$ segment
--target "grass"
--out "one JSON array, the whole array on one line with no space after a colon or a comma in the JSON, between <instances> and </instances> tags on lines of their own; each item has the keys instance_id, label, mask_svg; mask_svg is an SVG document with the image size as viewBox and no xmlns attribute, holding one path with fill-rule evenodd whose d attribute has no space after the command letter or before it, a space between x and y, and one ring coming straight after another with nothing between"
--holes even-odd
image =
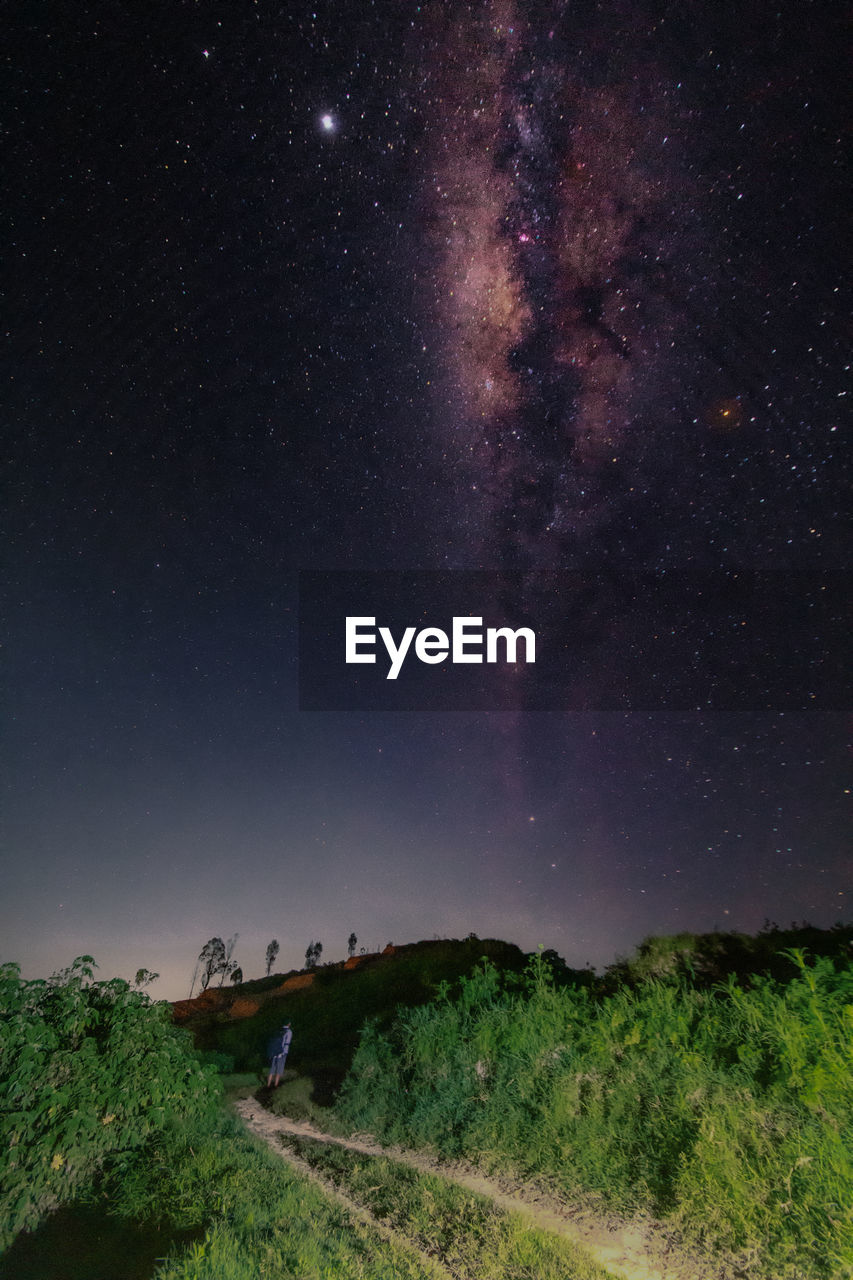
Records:
<instances>
[{"instance_id":1,"label":"grass","mask_svg":"<svg viewBox=\"0 0 853 1280\"><path fill-rule=\"evenodd\" d=\"M648 1208L705 1242L736 1253L744 1274L787 1280L853 1280L853 973L840 932L825 940L833 954L810 963L795 949L747 974L753 943L736 937L649 939L635 959L596 984L541 957L519 981L516 949L481 942L418 944L348 974L332 965L318 974L314 987L268 1006L252 1021L202 1028L209 1057L231 1097L245 1097L259 1088L267 1030L286 1014L295 1021L294 1071L270 1098L271 1109L340 1133L367 1128L382 1138L522 1174L567 1192L592 1192L616 1209ZM401 1235L389 1240L279 1159L224 1111L207 1119L181 1117L110 1161L88 1203L125 1219L164 1221L172 1233L189 1232L158 1272L159 1280L250 1280L267 1275L296 1280L405 1280L431 1273L423 1255L441 1258L446 1273L481 1279L589 1280L603 1274L565 1243L448 1181L388 1161L307 1142L298 1143L302 1158ZM332 1116L317 1100L329 1097L355 1051L353 1064ZM506 970L472 964L491 948Z\"/></svg>"},{"instance_id":2,"label":"grass","mask_svg":"<svg viewBox=\"0 0 853 1280\"><path fill-rule=\"evenodd\" d=\"M256 1280L263 1275L287 1280L424 1280L424 1266L414 1251L384 1239L378 1230L357 1220L310 1181L294 1172L262 1143L248 1135L234 1117L223 1113L216 1121L192 1132L175 1132L141 1158L118 1170L108 1186L110 1211L129 1218L167 1217L175 1228L204 1227L204 1237L165 1261L156 1273L157 1280Z\"/></svg>"},{"instance_id":3,"label":"grass","mask_svg":"<svg viewBox=\"0 0 853 1280\"><path fill-rule=\"evenodd\" d=\"M748 989L733 978L713 989L692 987L683 977L647 979L599 999L587 989L555 989L541 965L533 962L526 991L509 988L488 965L464 982L458 998L445 990L433 1005L402 1011L390 1032L368 1026L336 1109L345 1123L402 1145L427 1147L539 1178L569 1192L594 1191L619 1210L643 1208L668 1216L695 1239L731 1252L779 1280L840 1280L853 1274L853 966L821 960L812 965L796 953L788 958L798 976L786 983L756 977Z\"/></svg>"},{"instance_id":4,"label":"grass","mask_svg":"<svg viewBox=\"0 0 853 1280\"><path fill-rule=\"evenodd\" d=\"M362 966L346 972L341 964L324 965L316 971L313 986L268 998L255 1016L231 1022L226 1012L205 1013L188 1024L193 1031L198 1048L229 1056L237 1071L264 1070L267 1041L287 1017L293 1024L294 1038L289 1060L300 1072L313 1076L319 1096L329 1102L349 1067L358 1044L361 1029L367 1018L378 1018L382 1025L390 1025L398 1005L412 1006L432 1001L441 982L455 983L472 972L485 955L500 969L520 973L527 960L518 947L500 941L471 939L420 942L399 947L394 954L366 958ZM246 983L234 993L235 998L254 985ZM263 980L268 992L271 980Z\"/></svg>"},{"instance_id":5,"label":"grass","mask_svg":"<svg viewBox=\"0 0 853 1280\"><path fill-rule=\"evenodd\" d=\"M269 1109L274 1115L286 1116L294 1120L310 1122L323 1131L335 1134L347 1132L332 1110L319 1106L314 1100L314 1083L311 1077L301 1076L290 1079L285 1079L277 1090L273 1091L268 1102Z\"/></svg>"},{"instance_id":6,"label":"grass","mask_svg":"<svg viewBox=\"0 0 853 1280\"><path fill-rule=\"evenodd\" d=\"M385 1157L364 1156L340 1147L287 1136L284 1143L367 1210L397 1231L414 1240L421 1250L437 1257L452 1274L475 1280L531 1280L603 1280L607 1275L570 1242L530 1226L526 1218L502 1210L489 1200L438 1176L419 1172Z\"/></svg>"}]
</instances>

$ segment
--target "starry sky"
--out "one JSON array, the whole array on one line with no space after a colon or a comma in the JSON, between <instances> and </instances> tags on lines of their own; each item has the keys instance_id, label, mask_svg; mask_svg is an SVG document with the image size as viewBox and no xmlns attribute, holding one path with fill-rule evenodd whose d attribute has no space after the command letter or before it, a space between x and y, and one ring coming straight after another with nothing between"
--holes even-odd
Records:
<instances>
[{"instance_id":1,"label":"starry sky","mask_svg":"<svg viewBox=\"0 0 853 1280\"><path fill-rule=\"evenodd\" d=\"M365 947L477 932L601 967L651 933L850 921L849 692L840 657L849 465L844 449L849 361L842 6L800 0L671 5L659 0L475 0L471 3L90 3L20 7L11 18L7 84L2 835L1 958L38 977L92 953L103 977L157 970L156 996L185 997L198 951L209 937L239 935L234 954L246 977L262 975L267 941L280 940L279 969L301 966L310 940L341 960L351 930ZM299 573L482 570L512 575L515 608L535 614L551 581L548 634L583 637L585 663L570 698L529 705L511 677L493 709L435 706L306 709L300 700ZM761 575L758 607L721 598L705 638L692 626L679 698L657 697L649 682L622 706L605 696L636 659L634 575L686 584ZM709 664L747 622L754 635L750 688L720 697ZM775 581L799 607L772 609Z\"/></svg>"}]
</instances>

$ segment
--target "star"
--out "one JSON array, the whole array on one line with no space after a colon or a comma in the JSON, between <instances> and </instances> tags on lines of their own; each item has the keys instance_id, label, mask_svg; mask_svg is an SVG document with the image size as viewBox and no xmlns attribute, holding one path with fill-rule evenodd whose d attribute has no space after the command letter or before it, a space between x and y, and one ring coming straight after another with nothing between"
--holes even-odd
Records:
<instances>
[{"instance_id":1,"label":"star","mask_svg":"<svg viewBox=\"0 0 853 1280\"><path fill-rule=\"evenodd\" d=\"M322 127L325 132L333 132L335 129L335 121L333 116L329 114L325 114L321 116L320 122Z\"/></svg>"}]
</instances>

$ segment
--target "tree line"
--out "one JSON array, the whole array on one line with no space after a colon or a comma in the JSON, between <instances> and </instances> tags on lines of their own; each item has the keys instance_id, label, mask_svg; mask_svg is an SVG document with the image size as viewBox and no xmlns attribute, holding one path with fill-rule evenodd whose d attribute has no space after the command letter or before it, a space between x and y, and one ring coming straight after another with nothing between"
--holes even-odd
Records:
<instances>
[{"instance_id":1,"label":"tree line","mask_svg":"<svg viewBox=\"0 0 853 1280\"><path fill-rule=\"evenodd\" d=\"M203 946L196 962L189 994L191 1000L198 982L200 994L206 991L215 977L219 976L219 988L227 977L234 986L244 981L243 969L233 958L233 953L239 934L235 934L225 942L221 937L212 937ZM305 967L312 970L318 966L323 950L323 942L311 940L305 952ZM280 951L280 945L277 939L272 939L267 946L265 954L265 976L269 976ZM352 931L347 940L347 952L349 959L355 954L358 939Z\"/></svg>"}]
</instances>

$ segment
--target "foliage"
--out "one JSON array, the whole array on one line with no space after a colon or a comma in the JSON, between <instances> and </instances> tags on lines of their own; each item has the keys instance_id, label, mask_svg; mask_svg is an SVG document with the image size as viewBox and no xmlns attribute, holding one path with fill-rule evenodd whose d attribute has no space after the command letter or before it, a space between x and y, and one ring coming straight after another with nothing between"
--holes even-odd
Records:
<instances>
[{"instance_id":1,"label":"foliage","mask_svg":"<svg viewBox=\"0 0 853 1280\"><path fill-rule=\"evenodd\" d=\"M142 1144L174 1116L202 1115L218 1104L219 1089L212 1072L204 1069L190 1049L187 1035L171 1026L169 1005L152 1003L147 995L118 979L94 982L92 957L80 957L66 970L46 981L22 981L18 965L0 966L0 1248L4 1248L21 1229L34 1226L49 1209L73 1198L107 1161Z\"/></svg>"},{"instance_id":2,"label":"foliage","mask_svg":"<svg viewBox=\"0 0 853 1280\"><path fill-rule=\"evenodd\" d=\"M853 955L853 926L838 924L825 931L804 923L784 929L768 921L757 935L748 935L734 932L698 934L686 933L645 938L630 958L620 960L607 968L603 985L606 991L615 991L622 986L631 986L650 978L676 982L686 980L692 986L709 988L734 976L743 985L750 985L756 976L770 976L786 982L799 972L791 956L805 950L812 956L832 959L836 966L844 966Z\"/></svg>"},{"instance_id":3,"label":"foliage","mask_svg":"<svg viewBox=\"0 0 853 1280\"><path fill-rule=\"evenodd\" d=\"M228 1075L234 1072L234 1060L232 1055L216 1050L206 1050L198 1053L198 1059L205 1066L213 1067L219 1075Z\"/></svg>"},{"instance_id":4,"label":"foliage","mask_svg":"<svg viewBox=\"0 0 853 1280\"><path fill-rule=\"evenodd\" d=\"M224 978L232 975L239 970L236 963L232 958L233 953L236 942L239 935L235 933L224 945L224 956L218 970L221 974L219 986L222 987Z\"/></svg>"},{"instance_id":5,"label":"foliage","mask_svg":"<svg viewBox=\"0 0 853 1280\"><path fill-rule=\"evenodd\" d=\"M219 937L212 937L206 942L199 955L199 963L201 967L201 992L205 991L215 975L223 970L226 963L226 951L224 941Z\"/></svg>"},{"instance_id":6,"label":"foliage","mask_svg":"<svg viewBox=\"0 0 853 1280\"><path fill-rule=\"evenodd\" d=\"M493 1201L434 1174L418 1172L392 1159L357 1154L338 1146L288 1136L287 1143L301 1157L371 1213L418 1244L422 1251L441 1258L452 1274L475 1280L530 1280L604 1280L605 1274L568 1240L532 1227L527 1219L499 1208Z\"/></svg>"},{"instance_id":7,"label":"foliage","mask_svg":"<svg viewBox=\"0 0 853 1280\"><path fill-rule=\"evenodd\" d=\"M302 1280L422 1280L425 1269L411 1251L384 1241L373 1227L355 1221L319 1189L295 1173L263 1144L250 1137L234 1117L222 1112L210 1121L169 1129L112 1175L105 1188L112 1211L133 1219L167 1216L174 1227L206 1227L204 1238L166 1261L158 1272L158 1280L256 1280L260 1276L298 1277Z\"/></svg>"},{"instance_id":8,"label":"foliage","mask_svg":"<svg viewBox=\"0 0 853 1280\"><path fill-rule=\"evenodd\" d=\"M739 1254L744 1264L757 1258L777 1277L853 1277L853 968L822 959L809 966L800 951L786 957L798 976L786 984L761 976L747 990L732 978L712 991L655 977L597 1000L587 987L556 989L541 957L532 962L525 991L512 990L489 965L464 980L457 999L445 988L433 1004L401 1012L390 1031L368 1025L339 1098L338 1111L344 1122L405 1144L427 1144L448 1155L465 1154L557 1182L567 1189L595 1190L623 1209L641 1206L672 1214L690 1233Z\"/></svg>"},{"instance_id":9,"label":"foliage","mask_svg":"<svg viewBox=\"0 0 853 1280\"><path fill-rule=\"evenodd\" d=\"M280 947L277 939L272 939L267 947L265 957L265 976L269 976L273 965L279 953Z\"/></svg>"},{"instance_id":10,"label":"foliage","mask_svg":"<svg viewBox=\"0 0 853 1280\"><path fill-rule=\"evenodd\" d=\"M354 956L357 944L357 935L352 931L348 938L347 947L347 953L349 958Z\"/></svg>"},{"instance_id":11,"label":"foliage","mask_svg":"<svg viewBox=\"0 0 853 1280\"><path fill-rule=\"evenodd\" d=\"M322 942L318 942L311 941L308 946L305 953L306 967L311 970L318 965L323 948Z\"/></svg>"},{"instance_id":12,"label":"foliage","mask_svg":"<svg viewBox=\"0 0 853 1280\"><path fill-rule=\"evenodd\" d=\"M323 1131L332 1132L338 1130L343 1133L343 1128L336 1123L333 1115L325 1108L318 1106L314 1098L314 1083L311 1078L286 1069L283 1076L282 1084L274 1090L268 1104L270 1110L273 1114L286 1116L290 1119L311 1122Z\"/></svg>"},{"instance_id":13,"label":"foliage","mask_svg":"<svg viewBox=\"0 0 853 1280\"><path fill-rule=\"evenodd\" d=\"M441 981L456 983L461 975L469 974L485 954L500 968L521 972L526 961L522 952L514 945L493 940L469 941L439 940L400 946L394 955L370 957L349 972L341 966L325 966L317 970L313 985L268 999L256 1015L231 1022L207 1012L192 1024L199 1048L218 1048L234 1056L237 1070L266 1070L265 1051L269 1038L280 1028L285 1015L293 1024L294 1042L290 1060L300 1071L313 1075L326 1094L343 1080L358 1043L360 1029L368 1018L379 1017L382 1026L389 1026L399 1004L413 1005L431 1000ZM244 984L242 990L249 993L280 986L280 977Z\"/></svg>"},{"instance_id":14,"label":"foliage","mask_svg":"<svg viewBox=\"0 0 853 1280\"><path fill-rule=\"evenodd\" d=\"M253 979L244 979L240 986L240 994L246 996L268 992L280 988L284 977L294 976L302 970L290 970L286 975L276 973Z\"/></svg>"},{"instance_id":15,"label":"foliage","mask_svg":"<svg viewBox=\"0 0 853 1280\"><path fill-rule=\"evenodd\" d=\"M200 992L206 991L215 975L220 974L220 988L226 976L235 984L242 982L242 970L232 958L235 945L240 934L235 934L225 942L219 937L212 937L206 942L199 955L191 985L190 996L191 998L197 976L201 975Z\"/></svg>"}]
</instances>

